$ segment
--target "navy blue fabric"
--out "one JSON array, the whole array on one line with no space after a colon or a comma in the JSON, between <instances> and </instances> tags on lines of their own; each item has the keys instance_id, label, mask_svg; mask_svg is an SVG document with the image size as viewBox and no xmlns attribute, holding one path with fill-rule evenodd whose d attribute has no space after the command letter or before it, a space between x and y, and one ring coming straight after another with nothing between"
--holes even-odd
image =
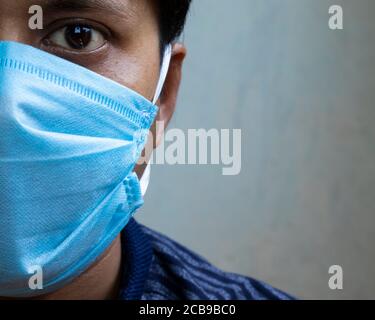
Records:
<instances>
[{"instance_id":1,"label":"navy blue fabric","mask_svg":"<svg viewBox=\"0 0 375 320\"><path fill-rule=\"evenodd\" d=\"M209 264L206 260L170 239L137 223L133 218L122 233L123 267L123 275L120 299L125 300L289 300L294 298L262 282L246 277L222 271Z\"/></svg>"}]
</instances>

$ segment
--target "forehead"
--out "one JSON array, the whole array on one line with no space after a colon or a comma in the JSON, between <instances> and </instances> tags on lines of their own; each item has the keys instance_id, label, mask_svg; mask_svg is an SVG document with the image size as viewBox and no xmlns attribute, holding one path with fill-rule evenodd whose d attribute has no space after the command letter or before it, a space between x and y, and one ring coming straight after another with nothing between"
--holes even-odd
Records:
<instances>
[{"instance_id":1,"label":"forehead","mask_svg":"<svg viewBox=\"0 0 375 320\"><path fill-rule=\"evenodd\" d=\"M28 13L29 8L32 6L37 5L41 6L46 14L58 11L92 11L101 12L104 14L113 14L125 16L130 16L139 15L150 10L144 10L155 6L156 1L152 0L20 0L14 1L4 0L0 0L0 13L14 9L20 14Z\"/></svg>"}]
</instances>

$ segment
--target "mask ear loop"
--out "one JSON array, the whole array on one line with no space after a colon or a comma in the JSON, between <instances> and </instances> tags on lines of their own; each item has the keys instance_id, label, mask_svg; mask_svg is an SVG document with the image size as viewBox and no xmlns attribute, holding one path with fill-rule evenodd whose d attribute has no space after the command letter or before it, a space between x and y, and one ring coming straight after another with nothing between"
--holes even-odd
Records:
<instances>
[{"instance_id":1,"label":"mask ear loop","mask_svg":"<svg viewBox=\"0 0 375 320\"><path fill-rule=\"evenodd\" d=\"M172 46L169 44L166 48L164 52L164 54L161 68L160 73L160 75L156 90L152 103L155 104L158 100L159 99L164 86L169 69L172 53Z\"/></svg>"},{"instance_id":2,"label":"mask ear loop","mask_svg":"<svg viewBox=\"0 0 375 320\"><path fill-rule=\"evenodd\" d=\"M169 69L171 60L172 52L172 46L169 44L165 49L161 68L160 73L160 75L155 94L152 103L155 104L159 99L163 89ZM142 196L144 197L148 188L150 180L151 172L151 165L149 162L140 180L140 184Z\"/></svg>"}]
</instances>

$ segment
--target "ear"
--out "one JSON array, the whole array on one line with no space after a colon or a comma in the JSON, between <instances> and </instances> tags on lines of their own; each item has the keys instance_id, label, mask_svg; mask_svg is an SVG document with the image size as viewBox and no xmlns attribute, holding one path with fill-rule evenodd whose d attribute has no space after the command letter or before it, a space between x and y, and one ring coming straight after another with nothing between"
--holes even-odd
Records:
<instances>
[{"instance_id":1,"label":"ear","mask_svg":"<svg viewBox=\"0 0 375 320\"><path fill-rule=\"evenodd\" d=\"M160 144L163 138L164 132L168 125L175 111L182 75L182 71L183 65L186 55L186 48L181 43L175 43L172 48L172 53L170 65L162 92L157 104L159 107L159 111L158 115L156 119L157 125L155 123L152 130L154 139L154 148L157 148Z\"/></svg>"}]
</instances>

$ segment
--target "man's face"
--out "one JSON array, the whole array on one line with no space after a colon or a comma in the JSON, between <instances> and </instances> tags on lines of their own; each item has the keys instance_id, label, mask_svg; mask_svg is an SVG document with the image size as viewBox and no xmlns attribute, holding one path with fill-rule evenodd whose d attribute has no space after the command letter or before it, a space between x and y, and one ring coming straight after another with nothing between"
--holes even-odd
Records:
<instances>
[{"instance_id":1,"label":"man's face","mask_svg":"<svg viewBox=\"0 0 375 320\"><path fill-rule=\"evenodd\" d=\"M30 45L73 62L113 80L137 92L149 100L153 99L159 78L160 66L160 31L158 15L157 1L153 0L12 0L0 0L0 40L15 41ZM174 112L181 78L181 71L186 52L184 47L176 43L173 47L171 62L163 93L158 101L159 111L156 121L165 125L159 125L159 131L154 124L151 131L148 147L155 147L160 143L164 127L167 126ZM29 27L29 21L33 15L29 13L30 8L36 5L40 6L43 10L43 30L34 30ZM145 166L136 166L136 172L141 175Z\"/></svg>"},{"instance_id":2,"label":"man's face","mask_svg":"<svg viewBox=\"0 0 375 320\"><path fill-rule=\"evenodd\" d=\"M159 74L160 58L160 43L157 13L153 0L17 0L13 1L5 0L0 0L0 40L15 41L27 44L81 65L132 89L151 100L154 94ZM34 5L40 5L43 9L43 30L30 30L29 25L29 8Z\"/></svg>"}]
</instances>

